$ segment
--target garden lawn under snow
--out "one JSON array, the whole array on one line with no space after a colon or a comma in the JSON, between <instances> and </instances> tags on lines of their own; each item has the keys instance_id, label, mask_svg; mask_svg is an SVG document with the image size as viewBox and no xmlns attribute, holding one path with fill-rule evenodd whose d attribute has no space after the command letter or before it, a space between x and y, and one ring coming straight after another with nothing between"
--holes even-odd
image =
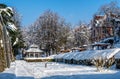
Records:
<instances>
[{"instance_id":1,"label":"garden lawn under snow","mask_svg":"<svg viewBox=\"0 0 120 79\"><path fill-rule=\"evenodd\" d=\"M96 68L91 66L84 66L80 65L66 64L62 63L48 62L47 65L46 69L45 67L45 63L47 62L35 62L37 63L33 62L29 63L21 60L18 60L12 63L10 68L5 70L4 72L0 73L0 79L120 79L120 72L119 70L115 70L114 68L110 70L105 70L101 72L96 71Z\"/></svg>"}]
</instances>

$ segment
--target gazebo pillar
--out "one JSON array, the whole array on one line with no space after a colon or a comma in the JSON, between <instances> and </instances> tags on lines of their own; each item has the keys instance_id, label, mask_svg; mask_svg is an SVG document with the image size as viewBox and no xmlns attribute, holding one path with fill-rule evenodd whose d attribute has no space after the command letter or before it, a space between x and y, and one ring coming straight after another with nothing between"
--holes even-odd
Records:
<instances>
[{"instance_id":1,"label":"gazebo pillar","mask_svg":"<svg viewBox=\"0 0 120 79\"><path fill-rule=\"evenodd\" d=\"M38 55L39 58L41 56L39 52Z\"/></svg>"},{"instance_id":2,"label":"gazebo pillar","mask_svg":"<svg viewBox=\"0 0 120 79\"><path fill-rule=\"evenodd\" d=\"M29 58L30 56L30 52L28 56Z\"/></svg>"},{"instance_id":3,"label":"gazebo pillar","mask_svg":"<svg viewBox=\"0 0 120 79\"><path fill-rule=\"evenodd\" d=\"M35 59L35 51L33 56L34 56Z\"/></svg>"}]
</instances>

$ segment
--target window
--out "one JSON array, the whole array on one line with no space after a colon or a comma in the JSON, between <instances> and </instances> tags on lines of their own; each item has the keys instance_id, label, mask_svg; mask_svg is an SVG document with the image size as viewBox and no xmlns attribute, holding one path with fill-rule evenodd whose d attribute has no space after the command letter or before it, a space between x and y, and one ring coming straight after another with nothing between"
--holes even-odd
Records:
<instances>
[{"instance_id":1,"label":"window","mask_svg":"<svg viewBox=\"0 0 120 79\"><path fill-rule=\"evenodd\" d=\"M33 54L30 54L30 57L33 57Z\"/></svg>"},{"instance_id":2,"label":"window","mask_svg":"<svg viewBox=\"0 0 120 79\"><path fill-rule=\"evenodd\" d=\"M38 57L38 54L35 54L35 57Z\"/></svg>"}]
</instances>

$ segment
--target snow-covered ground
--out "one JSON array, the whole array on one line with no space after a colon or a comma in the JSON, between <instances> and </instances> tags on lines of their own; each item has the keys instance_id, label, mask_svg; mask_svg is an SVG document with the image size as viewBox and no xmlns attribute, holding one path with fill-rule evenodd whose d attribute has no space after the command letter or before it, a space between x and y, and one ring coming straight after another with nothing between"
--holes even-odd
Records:
<instances>
[{"instance_id":1,"label":"snow-covered ground","mask_svg":"<svg viewBox=\"0 0 120 79\"><path fill-rule=\"evenodd\" d=\"M59 63L51 62L47 62L47 66L45 69L45 66L46 62L33 62L29 63L22 60L16 60L16 61L12 63L10 68L5 70L4 72L0 73L0 79L120 79L120 72L119 70L115 70L114 68L110 70L106 71L98 72L95 67L88 66L76 65L69 64Z\"/></svg>"}]
</instances>

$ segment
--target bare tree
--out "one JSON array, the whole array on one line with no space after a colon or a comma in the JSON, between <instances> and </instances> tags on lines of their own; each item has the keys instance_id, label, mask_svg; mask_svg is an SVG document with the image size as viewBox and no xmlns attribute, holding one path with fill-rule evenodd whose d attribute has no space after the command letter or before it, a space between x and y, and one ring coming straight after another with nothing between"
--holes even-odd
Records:
<instances>
[{"instance_id":1,"label":"bare tree","mask_svg":"<svg viewBox=\"0 0 120 79\"><path fill-rule=\"evenodd\" d=\"M14 23L17 28L17 31L14 33L12 33L10 34L11 38L13 51L15 56L19 53L18 49L20 49L24 47L24 43L22 34L22 30L21 27L22 29L21 21L21 17L17 10L18 9L13 8L14 15L13 18Z\"/></svg>"},{"instance_id":2,"label":"bare tree","mask_svg":"<svg viewBox=\"0 0 120 79\"><path fill-rule=\"evenodd\" d=\"M66 47L67 40L68 34L70 30L69 24L65 22L65 20L64 19L59 17L57 13L52 12L51 10L48 10L44 12L37 20L37 21L28 28L28 33L26 34L30 37L27 37L31 40L29 40L31 45L33 43L34 43L39 45L41 49L45 49L43 50L45 51L47 56L53 54L57 53L57 51L59 51L62 46L65 47Z\"/></svg>"},{"instance_id":3,"label":"bare tree","mask_svg":"<svg viewBox=\"0 0 120 79\"><path fill-rule=\"evenodd\" d=\"M90 39L90 33L89 28L87 24L80 23L78 28L75 29L74 34L74 42L76 43L74 43L76 47L79 47L84 45L88 45L90 40L89 37Z\"/></svg>"},{"instance_id":4,"label":"bare tree","mask_svg":"<svg viewBox=\"0 0 120 79\"><path fill-rule=\"evenodd\" d=\"M118 7L118 3L116 1L112 1L111 3L103 5L104 6L101 6L97 13L98 14L105 14L112 13L119 14L120 12L120 8Z\"/></svg>"}]
</instances>

